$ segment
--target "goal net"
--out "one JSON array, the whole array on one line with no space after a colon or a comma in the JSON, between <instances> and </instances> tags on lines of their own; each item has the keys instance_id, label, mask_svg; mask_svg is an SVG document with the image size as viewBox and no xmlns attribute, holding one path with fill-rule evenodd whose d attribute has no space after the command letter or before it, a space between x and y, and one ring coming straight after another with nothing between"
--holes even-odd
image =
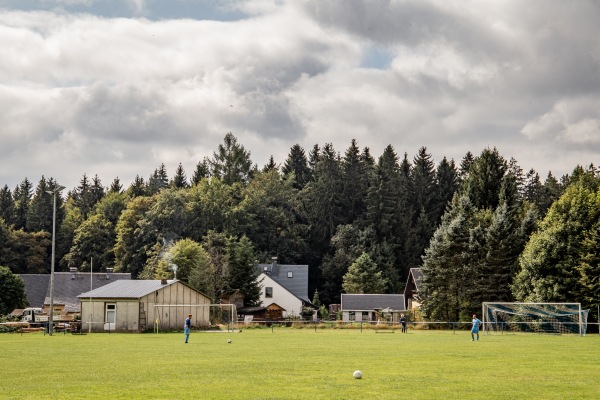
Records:
<instances>
[{"instance_id":1,"label":"goal net","mask_svg":"<svg viewBox=\"0 0 600 400\"><path fill-rule=\"evenodd\" d=\"M156 332L160 331L177 330L183 329L184 322L188 315L192 314L191 325L194 330L214 331L233 332L239 330L237 308L234 304L170 304L168 305L156 304L154 306L155 324L154 328ZM173 320L178 321L173 326Z\"/></svg>"},{"instance_id":2,"label":"goal net","mask_svg":"<svg viewBox=\"0 0 600 400\"><path fill-rule=\"evenodd\" d=\"M564 334L573 334L586 335L588 310L581 310L581 303L547 303L483 302L482 307L482 320L484 332L488 333L519 332L530 332Z\"/></svg>"}]
</instances>

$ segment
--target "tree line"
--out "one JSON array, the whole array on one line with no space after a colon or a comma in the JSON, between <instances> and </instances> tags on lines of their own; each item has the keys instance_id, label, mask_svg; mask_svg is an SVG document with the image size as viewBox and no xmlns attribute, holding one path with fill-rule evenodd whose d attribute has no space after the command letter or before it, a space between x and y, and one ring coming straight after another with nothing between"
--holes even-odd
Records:
<instances>
[{"instance_id":1,"label":"tree line","mask_svg":"<svg viewBox=\"0 0 600 400\"><path fill-rule=\"evenodd\" d=\"M600 207L574 188L588 191L589 196L598 196L598 173L594 167L577 167L558 181L550 172L543 182L533 169L525 174L514 159L506 160L496 149L484 148L477 157L468 151L458 164L444 157L437 165L424 146L411 158L388 145L377 159L353 140L342 154L330 143L315 145L308 153L298 144L291 147L284 164L277 164L272 157L261 169L251 161L250 152L229 132L212 156L199 161L189 179L181 164L170 179L163 163L145 179L139 176L125 189L117 177L106 188L97 175L90 179L85 173L78 186L57 199L57 271L74 267L81 271L102 271L110 267L139 279L173 277L175 264L177 277L215 299L238 290L245 294L247 305L257 304L256 264L276 256L282 264L309 264L309 290L324 304L339 303L341 293L402 293L410 268L422 267L425 276L421 295L426 318L463 320L484 301L535 299L597 302L599 289L596 241ZM11 191L6 185L0 190L0 263L14 273L49 273L52 218L52 192L59 184L52 178L42 177L36 187L26 178ZM585 202L576 208L569 196ZM570 225L560 231L559 222ZM556 252L549 255L546 245Z\"/></svg>"}]
</instances>

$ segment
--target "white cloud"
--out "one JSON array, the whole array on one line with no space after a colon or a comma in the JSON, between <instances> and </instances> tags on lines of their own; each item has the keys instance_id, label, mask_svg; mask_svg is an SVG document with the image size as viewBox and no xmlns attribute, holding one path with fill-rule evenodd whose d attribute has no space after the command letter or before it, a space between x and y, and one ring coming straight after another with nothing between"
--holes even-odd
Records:
<instances>
[{"instance_id":1,"label":"white cloud","mask_svg":"<svg viewBox=\"0 0 600 400\"><path fill-rule=\"evenodd\" d=\"M591 2L534 2L524 8L521 2L366 0L349 3L345 0L319 1L214 1L214 7L243 12L235 21L160 18L161 7L205 6L209 3L178 1L167 3L130 0L131 17L111 18L93 12L104 3L73 0L56 4L66 7L80 5L85 12L0 10L0 157L0 184L14 185L25 177L53 176L67 186L75 185L83 173L98 174L106 184L118 175L127 186L137 173L145 178L163 161L172 174L181 161L190 175L197 162L213 153L227 132L233 132L261 167L271 154L282 164L291 146L299 142L307 152L316 144L332 143L342 153L353 137L377 157L388 143L401 154L407 151L411 159L419 147L426 146L438 162L444 156L458 160L468 151L478 154L483 148L496 146L505 157L514 157L527 169L567 174L577 163L597 162L600 149L598 126L600 105L600 26L600 9Z\"/></svg>"}]
</instances>

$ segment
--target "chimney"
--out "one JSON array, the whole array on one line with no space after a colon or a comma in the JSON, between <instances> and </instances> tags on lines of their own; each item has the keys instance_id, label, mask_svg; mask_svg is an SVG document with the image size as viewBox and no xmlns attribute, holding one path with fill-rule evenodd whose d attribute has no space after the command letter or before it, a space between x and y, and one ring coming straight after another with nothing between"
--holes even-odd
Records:
<instances>
[{"instance_id":1,"label":"chimney","mask_svg":"<svg viewBox=\"0 0 600 400\"><path fill-rule=\"evenodd\" d=\"M162 278L161 281L161 285L165 285L167 284L167 280L166 278Z\"/></svg>"},{"instance_id":2,"label":"chimney","mask_svg":"<svg viewBox=\"0 0 600 400\"><path fill-rule=\"evenodd\" d=\"M277 263L278 257L276 256L274 256L270 259L272 259L272 264L274 267Z\"/></svg>"},{"instance_id":3,"label":"chimney","mask_svg":"<svg viewBox=\"0 0 600 400\"><path fill-rule=\"evenodd\" d=\"M71 277L72 280L76 279L76 274L78 270L77 267L70 267L69 270L70 273L72 274Z\"/></svg>"},{"instance_id":4,"label":"chimney","mask_svg":"<svg viewBox=\"0 0 600 400\"><path fill-rule=\"evenodd\" d=\"M110 278L109 274L113 273L113 268L109 267L107 268L106 269L105 279L107 280L111 279Z\"/></svg>"}]
</instances>

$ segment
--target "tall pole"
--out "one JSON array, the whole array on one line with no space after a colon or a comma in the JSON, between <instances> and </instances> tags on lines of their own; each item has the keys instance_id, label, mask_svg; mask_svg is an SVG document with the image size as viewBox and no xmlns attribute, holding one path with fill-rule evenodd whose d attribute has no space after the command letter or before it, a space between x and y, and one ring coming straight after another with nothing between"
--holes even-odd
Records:
<instances>
[{"instance_id":1,"label":"tall pole","mask_svg":"<svg viewBox=\"0 0 600 400\"><path fill-rule=\"evenodd\" d=\"M51 337L53 333L54 311L54 282L55 260L55 248L56 226L56 198L58 193L65 188L62 186L56 186L54 190L47 192L53 194L53 213L52 236L52 246L51 265L50 288L50 309L48 325L48 333Z\"/></svg>"}]
</instances>

